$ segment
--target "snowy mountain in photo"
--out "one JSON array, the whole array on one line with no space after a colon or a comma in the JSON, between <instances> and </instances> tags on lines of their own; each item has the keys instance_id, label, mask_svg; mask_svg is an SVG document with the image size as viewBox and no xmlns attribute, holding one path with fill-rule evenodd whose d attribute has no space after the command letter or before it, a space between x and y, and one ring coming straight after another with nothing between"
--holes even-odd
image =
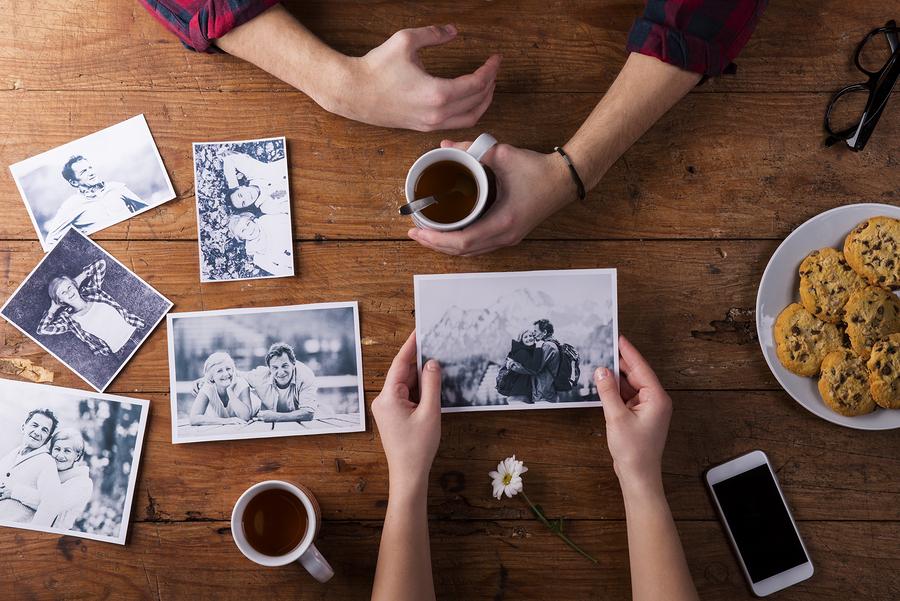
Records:
<instances>
[{"instance_id":1,"label":"snowy mountain in photo","mask_svg":"<svg viewBox=\"0 0 900 601\"><path fill-rule=\"evenodd\" d=\"M423 354L428 357L434 357L444 362L457 362L480 355L499 361L508 353L511 339L516 338L523 330L532 328L534 322L540 319L549 319L555 329L555 338L579 348L597 342L599 329L611 328L611 308L607 302L605 307L586 299L577 303L562 299L555 299L545 291L520 288L501 296L486 308L464 309L452 304L432 327L425 326L426 334L422 336Z\"/></svg>"}]
</instances>

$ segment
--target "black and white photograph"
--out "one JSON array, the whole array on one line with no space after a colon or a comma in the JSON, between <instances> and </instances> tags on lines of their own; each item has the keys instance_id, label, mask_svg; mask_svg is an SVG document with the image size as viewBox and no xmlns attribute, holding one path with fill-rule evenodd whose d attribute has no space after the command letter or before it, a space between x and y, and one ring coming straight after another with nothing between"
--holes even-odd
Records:
<instances>
[{"instance_id":1,"label":"black and white photograph","mask_svg":"<svg viewBox=\"0 0 900 601\"><path fill-rule=\"evenodd\" d=\"M419 370L430 359L438 360L442 368L442 412L563 408L601 406L591 374L599 367L606 367L618 374L618 335L616 269L578 269L571 270L435 275L414 275L416 324Z\"/></svg>"},{"instance_id":2,"label":"black and white photograph","mask_svg":"<svg viewBox=\"0 0 900 601\"><path fill-rule=\"evenodd\" d=\"M193 148L201 281L207 282L294 276L293 244L286 141L283 137L256 140L207 143L194 143Z\"/></svg>"},{"instance_id":3,"label":"black and white photograph","mask_svg":"<svg viewBox=\"0 0 900 601\"><path fill-rule=\"evenodd\" d=\"M12 527L73 536L120 544L125 543L149 407L148 401L65 388L0 379L0 487L0 526Z\"/></svg>"},{"instance_id":4,"label":"black and white photograph","mask_svg":"<svg viewBox=\"0 0 900 601\"><path fill-rule=\"evenodd\" d=\"M175 193L144 116L139 115L112 126L12 165L10 169L45 252L55 246L69 228L73 227L87 236L175 198Z\"/></svg>"},{"instance_id":5,"label":"black and white photograph","mask_svg":"<svg viewBox=\"0 0 900 601\"><path fill-rule=\"evenodd\" d=\"M355 432L365 430L363 378L358 309L356 301L262 308L238 309L170 314L167 318L173 443Z\"/></svg>"},{"instance_id":6,"label":"black and white photograph","mask_svg":"<svg viewBox=\"0 0 900 601\"><path fill-rule=\"evenodd\" d=\"M60 241L37 265L0 310L1 315L98 391L103 391L147 338L171 307L171 302L99 246L71 227Z\"/></svg>"}]
</instances>

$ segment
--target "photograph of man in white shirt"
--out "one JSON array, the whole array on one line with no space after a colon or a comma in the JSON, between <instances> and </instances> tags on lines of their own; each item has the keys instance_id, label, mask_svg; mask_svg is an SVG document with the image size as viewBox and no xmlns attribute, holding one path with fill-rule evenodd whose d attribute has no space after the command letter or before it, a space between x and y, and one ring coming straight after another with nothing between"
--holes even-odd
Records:
<instances>
[{"instance_id":1,"label":"photograph of man in white shirt","mask_svg":"<svg viewBox=\"0 0 900 601\"><path fill-rule=\"evenodd\" d=\"M88 159L80 155L74 155L64 164L61 175L76 191L64 201L53 217L43 225L47 233L46 241L49 246L55 245L69 227L71 226L85 233L96 231L123 220L135 213L147 208L147 204L124 183L104 180L99 177Z\"/></svg>"}]
</instances>

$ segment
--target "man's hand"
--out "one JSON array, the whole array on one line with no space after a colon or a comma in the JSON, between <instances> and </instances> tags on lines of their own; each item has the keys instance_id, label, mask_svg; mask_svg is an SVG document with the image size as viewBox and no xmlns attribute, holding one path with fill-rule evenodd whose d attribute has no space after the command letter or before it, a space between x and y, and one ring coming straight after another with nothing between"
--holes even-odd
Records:
<instances>
[{"instance_id":1,"label":"man's hand","mask_svg":"<svg viewBox=\"0 0 900 601\"><path fill-rule=\"evenodd\" d=\"M422 382L419 386L416 365L416 339L414 331L395 357L386 377L383 389L371 405L388 462L392 496L397 492L415 491L423 493L427 487L428 475L440 441L441 419L441 369L436 361L431 360L424 366ZM419 401L415 403L413 391L419 389Z\"/></svg>"},{"instance_id":2,"label":"man's hand","mask_svg":"<svg viewBox=\"0 0 900 601\"><path fill-rule=\"evenodd\" d=\"M259 410L255 416L258 420L266 422L273 422L277 421L278 415L277 411L269 410Z\"/></svg>"},{"instance_id":3,"label":"man's hand","mask_svg":"<svg viewBox=\"0 0 900 601\"><path fill-rule=\"evenodd\" d=\"M483 163L493 170L497 179L497 197L494 204L483 217L470 226L459 231L444 232L415 228L408 231L409 237L427 247L446 254L467 256L487 253L503 247L516 245L539 224L576 197L577 191L562 157L556 153L544 154L499 143L483 157ZM456 143L444 139L440 147L454 147L465 151L472 142Z\"/></svg>"},{"instance_id":4,"label":"man's hand","mask_svg":"<svg viewBox=\"0 0 900 601\"><path fill-rule=\"evenodd\" d=\"M456 39L457 29L451 25L405 29L397 32L385 42L362 57L350 59L347 79L322 103L326 109L349 118L375 125L426 131L466 128L474 125L491 104L500 60L500 55L493 55L475 72L452 79L435 78L427 73L418 54L422 48L444 44Z\"/></svg>"},{"instance_id":5,"label":"man's hand","mask_svg":"<svg viewBox=\"0 0 900 601\"><path fill-rule=\"evenodd\" d=\"M614 469L624 489L629 486L661 486L661 462L672 411L672 402L650 366L637 350L624 336L620 336L619 342L620 358L620 368L625 374L618 387L613 374L606 368L598 369L594 376L605 414L609 450L614 462Z\"/></svg>"}]
</instances>

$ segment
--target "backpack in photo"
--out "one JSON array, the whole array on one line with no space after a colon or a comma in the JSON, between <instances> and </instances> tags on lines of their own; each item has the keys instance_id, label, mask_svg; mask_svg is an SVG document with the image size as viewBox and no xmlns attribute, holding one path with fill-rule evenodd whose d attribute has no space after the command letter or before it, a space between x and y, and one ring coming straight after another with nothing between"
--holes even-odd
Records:
<instances>
[{"instance_id":1,"label":"backpack in photo","mask_svg":"<svg viewBox=\"0 0 900 601\"><path fill-rule=\"evenodd\" d=\"M512 389L514 378L515 380L515 374L505 365L500 366L496 379L496 389L498 393L504 396L510 396L514 393Z\"/></svg>"},{"instance_id":2,"label":"backpack in photo","mask_svg":"<svg viewBox=\"0 0 900 601\"><path fill-rule=\"evenodd\" d=\"M560 358L558 370L554 380L554 386L557 391L570 391L577 387L577 384L580 377L580 359L577 350L570 344L557 342Z\"/></svg>"}]
</instances>

